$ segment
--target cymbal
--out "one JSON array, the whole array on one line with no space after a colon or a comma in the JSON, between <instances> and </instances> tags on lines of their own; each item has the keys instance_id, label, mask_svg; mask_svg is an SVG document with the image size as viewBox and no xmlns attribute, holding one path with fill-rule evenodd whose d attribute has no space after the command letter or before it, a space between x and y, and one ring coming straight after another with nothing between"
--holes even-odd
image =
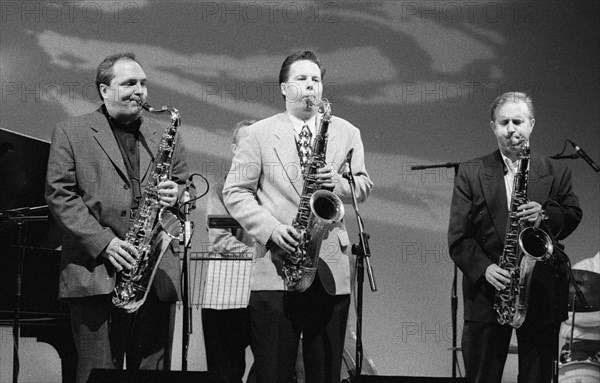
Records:
<instances>
[{"instance_id":1,"label":"cymbal","mask_svg":"<svg viewBox=\"0 0 600 383\"><path fill-rule=\"evenodd\" d=\"M576 283L579 287L590 307L587 310L583 305L583 303L578 300L575 306L577 312L581 312L600 311L600 274L585 270L572 269L572 273ZM575 294L575 290L571 284L570 286L570 293L571 295ZM569 310L572 310L572 298L569 301Z\"/></svg>"}]
</instances>

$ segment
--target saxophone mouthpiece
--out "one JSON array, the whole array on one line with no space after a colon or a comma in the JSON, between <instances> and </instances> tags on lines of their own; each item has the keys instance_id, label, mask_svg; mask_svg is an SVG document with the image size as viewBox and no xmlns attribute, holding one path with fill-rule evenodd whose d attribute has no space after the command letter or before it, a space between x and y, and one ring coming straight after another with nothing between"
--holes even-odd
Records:
<instances>
[{"instance_id":1,"label":"saxophone mouthpiece","mask_svg":"<svg viewBox=\"0 0 600 383\"><path fill-rule=\"evenodd\" d=\"M324 99L318 100L313 96L307 96L304 98L306 102L308 107L312 107L314 106L318 107L318 112L321 113L325 113L325 111L329 108L329 104L328 100Z\"/></svg>"},{"instance_id":2,"label":"saxophone mouthpiece","mask_svg":"<svg viewBox=\"0 0 600 383\"><path fill-rule=\"evenodd\" d=\"M136 100L139 109L141 110L141 109L151 112L154 110L149 104L144 101L140 99L141 100Z\"/></svg>"},{"instance_id":3,"label":"saxophone mouthpiece","mask_svg":"<svg viewBox=\"0 0 600 383\"><path fill-rule=\"evenodd\" d=\"M318 106L319 106L319 102L317 101L315 97L311 96L306 96L304 99L307 105L307 107Z\"/></svg>"}]
</instances>

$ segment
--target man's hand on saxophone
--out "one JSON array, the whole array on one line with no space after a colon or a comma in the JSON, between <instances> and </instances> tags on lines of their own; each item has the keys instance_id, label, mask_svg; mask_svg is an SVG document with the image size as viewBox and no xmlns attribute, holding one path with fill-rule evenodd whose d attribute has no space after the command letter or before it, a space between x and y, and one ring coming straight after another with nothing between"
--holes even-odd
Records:
<instances>
[{"instance_id":1,"label":"man's hand on saxophone","mask_svg":"<svg viewBox=\"0 0 600 383\"><path fill-rule=\"evenodd\" d=\"M158 194L160 199L161 205L166 206L173 206L177 200L178 190L177 185L173 180L169 180L159 182L158 187Z\"/></svg>"},{"instance_id":2,"label":"man's hand on saxophone","mask_svg":"<svg viewBox=\"0 0 600 383\"><path fill-rule=\"evenodd\" d=\"M518 212L517 215L522 221L526 220L532 222L537 221L539 215L542 211L542 205L534 201L530 201L522 205L517 208Z\"/></svg>"},{"instance_id":3,"label":"man's hand on saxophone","mask_svg":"<svg viewBox=\"0 0 600 383\"><path fill-rule=\"evenodd\" d=\"M135 260L132 255L136 253L136 248L131 244L126 241L120 239L116 237L109 243L106 249L101 255L110 261L117 271L121 271L124 268L129 270L134 266Z\"/></svg>"},{"instance_id":4,"label":"man's hand on saxophone","mask_svg":"<svg viewBox=\"0 0 600 383\"><path fill-rule=\"evenodd\" d=\"M492 264L488 266L485 272L485 278L496 290L501 291L505 289L511 281L509 272L496 264Z\"/></svg>"},{"instance_id":5,"label":"man's hand on saxophone","mask_svg":"<svg viewBox=\"0 0 600 383\"><path fill-rule=\"evenodd\" d=\"M300 239L300 235L291 225L279 224L273 231L271 235L271 241L278 246L284 250L289 253L293 252L299 244L298 241Z\"/></svg>"},{"instance_id":6,"label":"man's hand on saxophone","mask_svg":"<svg viewBox=\"0 0 600 383\"><path fill-rule=\"evenodd\" d=\"M336 172L331 165L328 164L317 170L316 178L318 183L321 184L321 187L329 190L333 190L334 186L335 186L334 179Z\"/></svg>"}]
</instances>

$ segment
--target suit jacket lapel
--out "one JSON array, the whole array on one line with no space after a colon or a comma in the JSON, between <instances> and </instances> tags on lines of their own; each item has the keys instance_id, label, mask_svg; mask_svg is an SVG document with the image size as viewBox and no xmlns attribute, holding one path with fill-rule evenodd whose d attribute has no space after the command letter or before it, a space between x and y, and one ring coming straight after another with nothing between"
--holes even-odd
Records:
<instances>
[{"instance_id":1,"label":"suit jacket lapel","mask_svg":"<svg viewBox=\"0 0 600 383\"><path fill-rule=\"evenodd\" d=\"M498 150L484 160L484 166L482 174L480 176L480 180L484 196L490 212L493 223L495 227L496 231L502 242L504 241L506 231L507 217L506 189L504 181L504 169L501 156Z\"/></svg>"},{"instance_id":2,"label":"suit jacket lapel","mask_svg":"<svg viewBox=\"0 0 600 383\"><path fill-rule=\"evenodd\" d=\"M282 118L277 123L275 138L276 142L274 146L275 151L287 177L294 187L297 194L301 196L303 185L303 181L300 169L300 163L295 144L295 136L292 123L287 114L282 112Z\"/></svg>"},{"instance_id":3,"label":"suit jacket lapel","mask_svg":"<svg viewBox=\"0 0 600 383\"><path fill-rule=\"evenodd\" d=\"M538 202L543 205L547 201L550 194L550 190L552 183L554 177L549 173L547 168L543 164L539 157L532 155L529 170L528 192L527 195L529 200Z\"/></svg>"},{"instance_id":4,"label":"suit jacket lapel","mask_svg":"<svg viewBox=\"0 0 600 383\"><path fill-rule=\"evenodd\" d=\"M148 174L154 159L154 153L148 152L153 148L157 148L161 135L159 123L145 117L141 124L140 131L141 135L140 140L139 154L140 164L140 180L143 184ZM141 141L145 139L146 145Z\"/></svg>"},{"instance_id":5,"label":"suit jacket lapel","mask_svg":"<svg viewBox=\"0 0 600 383\"><path fill-rule=\"evenodd\" d=\"M332 165L335 170L339 172L339 168L342 164L346 157L347 153L341 153L344 157L337 161L338 147L336 144L340 138L335 129L332 129L333 125L333 122L330 122L328 133L327 147L326 154L325 158L327 163Z\"/></svg>"},{"instance_id":6,"label":"suit jacket lapel","mask_svg":"<svg viewBox=\"0 0 600 383\"><path fill-rule=\"evenodd\" d=\"M96 114L93 114L92 120L90 122L90 128L94 131L93 136L114 166L117 170L121 178L129 185L130 183L122 155L119 149L117 141L104 114L98 109Z\"/></svg>"}]
</instances>

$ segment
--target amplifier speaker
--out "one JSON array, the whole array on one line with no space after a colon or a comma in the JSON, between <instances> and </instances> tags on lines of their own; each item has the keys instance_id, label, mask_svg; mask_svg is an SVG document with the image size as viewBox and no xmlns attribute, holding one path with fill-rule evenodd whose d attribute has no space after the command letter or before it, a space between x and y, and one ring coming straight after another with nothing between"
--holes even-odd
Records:
<instances>
[{"instance_id":1,"label":"amplifier speaker","mask_svg":"<svg viewBox=\"0 0 600 383\"><path fill-rule=\"evenodd\" d=\"M467 382L466 378L438 377L426 377L404 376L377 376L365 375L358 378L358 383L456 383L461 382L465 383Z\"/></svg>"},{"instance_id":2,"label":"amplifier speaker","mask_svg":"<svg viewBox=\"0 0 600 383\"><path fill-rule=\"evenodd\" d=\"M222 379L212 372L198 371L159 371L143 370L135 371L102 369L93 369L86 383L186 383L190 382L197 383L223 383Z\"/></svg>"}]
</instances>

